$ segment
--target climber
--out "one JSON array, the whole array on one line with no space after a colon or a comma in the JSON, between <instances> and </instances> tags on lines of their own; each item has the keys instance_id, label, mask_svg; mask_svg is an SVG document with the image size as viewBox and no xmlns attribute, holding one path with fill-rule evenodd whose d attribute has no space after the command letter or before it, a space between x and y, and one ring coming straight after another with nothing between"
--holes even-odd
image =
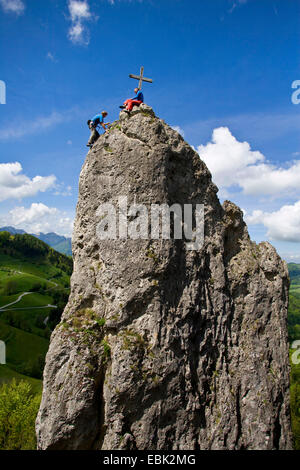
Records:
<instances>
[{"instance_id":1,"label":"climber","mask_svg":"<svg viewBox=\"0 0 300 470\"><path fill-rule=\"evenodd\" d=\"M110 123L104 123L104 118L109 114L105 111L103 111L99 114L98 114L91 119L93 120L88 120L87 123L91 131L90 139L89 140L87 144L88 147L92 148L93 145L99 137L100 135L97 129L101 125L104 130L105 131L106 131L106 127L110 125Z\"/></svg>"},{"instance_id":2,"label":"climber","mask_svg":"<svg viewBox=\"0 0 300 470\"><path fill-rule=\"evenodd\" d=\"M144 99L142 91L138 88L136 88L135 87L134 92L136 96L131 99L127 99L122 106L119 107L128 113L130 113L131 110L132 111L134 105L138 106L145 101L144 100Z\"/></svg>"}]
</instances>

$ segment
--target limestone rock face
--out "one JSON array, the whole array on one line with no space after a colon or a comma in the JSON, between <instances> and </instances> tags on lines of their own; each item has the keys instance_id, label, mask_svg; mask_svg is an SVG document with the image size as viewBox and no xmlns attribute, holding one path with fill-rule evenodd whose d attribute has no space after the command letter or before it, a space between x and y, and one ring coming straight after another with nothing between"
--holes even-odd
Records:
<instances>
[{"instance_id":1,"label":"limestone rock face","mask_svg":"<svg viewBox=\"0 0 300 470\"><path fill-rule=\"evenodd\" d=\"M80 176L78 205L73 238L74 270L71 282L71 294L60 323L53 332L45 366L43 397L37 420L38 449L171 449L175 450L220 449L291 449L289 405L289 373L287 331L287 314L289 281L287 267L269 243L254 244L250 239L239 208L228 200L221 206L209 171L198 155L179 134L156 116L151 108L142 105L129 115L121 111L120 117L89 151ZM189 250L185 239L101 239L97 230L104 216L99 215L99 206L108 202L118 209L119 197L127 197L128 204L144 204L148 208L153 204L204 204L204 244L199 250ZM129 214L127 219L132 225L138 215Z\"/></svg>"}]
</instances>

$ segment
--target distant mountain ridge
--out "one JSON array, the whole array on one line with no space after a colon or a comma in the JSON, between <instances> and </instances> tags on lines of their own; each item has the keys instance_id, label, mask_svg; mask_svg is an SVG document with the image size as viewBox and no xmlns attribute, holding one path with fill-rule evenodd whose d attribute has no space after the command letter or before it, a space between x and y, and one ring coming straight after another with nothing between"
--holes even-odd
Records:
<instances>
[{"instance_id":1,"label":"distant mountain ridge","mask_svg":"<svg viewBox=\"0 0 300 470\"><path fill-rule=\"evenodd\" d=\"M59 252L67 255L72 256L71 238L62 236L52 232L46 234L42 233L36 234L29 234L35 237L46 243L54 249ZM6 231L14 235L17 234L26 234L27 232L21 229L17 229L11 226L7 226L2 228L1 226L0 231Z\"/></svg>"}]
</instances>

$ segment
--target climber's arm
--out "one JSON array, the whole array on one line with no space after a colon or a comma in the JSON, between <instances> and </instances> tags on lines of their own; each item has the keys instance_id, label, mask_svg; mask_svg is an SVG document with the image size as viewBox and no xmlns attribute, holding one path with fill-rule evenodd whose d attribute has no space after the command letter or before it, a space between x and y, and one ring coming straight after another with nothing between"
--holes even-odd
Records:
<instances>
[{"instance_id":1,"label":"climber's arm","mask_svg":"<svg viewBox=\"0 0 300 470\"><path fill-rule=\"evenodd\" d=\"M104 130L106 130L110 125L110 123L106 123L102 122L103 123L100 123Z\"/></svg>"}]
</instances>

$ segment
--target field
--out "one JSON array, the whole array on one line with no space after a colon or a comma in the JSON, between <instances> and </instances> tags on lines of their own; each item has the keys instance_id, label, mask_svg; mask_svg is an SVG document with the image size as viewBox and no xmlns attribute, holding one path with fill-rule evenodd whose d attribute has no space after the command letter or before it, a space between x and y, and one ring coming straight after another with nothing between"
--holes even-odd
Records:
<instances>
[{"instance_id":1,"label":"field","mask_svg":"<svg viewBox=\"0 0 300 470\"><path fill-rule=\"evenodd\" d=\"M300 285L291 285L290 290L290 294L291 294L300 299Z\"/></svg>"},{"instance_id":2,"label":"field","mask_svg":"<svg viewBox=\"0 0 300 470\"><path fill-rule=\"evenodd\" d=\"M16 379L27 378L35 390L40 389L45 357L49 344L50 335L61 314L68 299L71 267L69 259L55 252L45 244L37 239L37 246L32 237L20 241L11 236L9 249L2 250L0 245L0 339L6 343L6 364L0 364L0 382L6 382L15 377ZM32 251L28 257L28 248ZM24 236L18 235L19 239Z\"/></svg>"},{"instance_id":3,"label":"field","mask_svg":"<svg viewBox=\"0 0 300 470\"><path fill-rule=\"evenodd\" d=\"M37 379L27 376L20 374L14 370L9 368L7 365L0 365L0 383L10 383L14 378L18 381L22 380L27 382L31 385L32 391L34 394L38 394L42 392L42 380Z\"/></svg>"}]
</instances>

